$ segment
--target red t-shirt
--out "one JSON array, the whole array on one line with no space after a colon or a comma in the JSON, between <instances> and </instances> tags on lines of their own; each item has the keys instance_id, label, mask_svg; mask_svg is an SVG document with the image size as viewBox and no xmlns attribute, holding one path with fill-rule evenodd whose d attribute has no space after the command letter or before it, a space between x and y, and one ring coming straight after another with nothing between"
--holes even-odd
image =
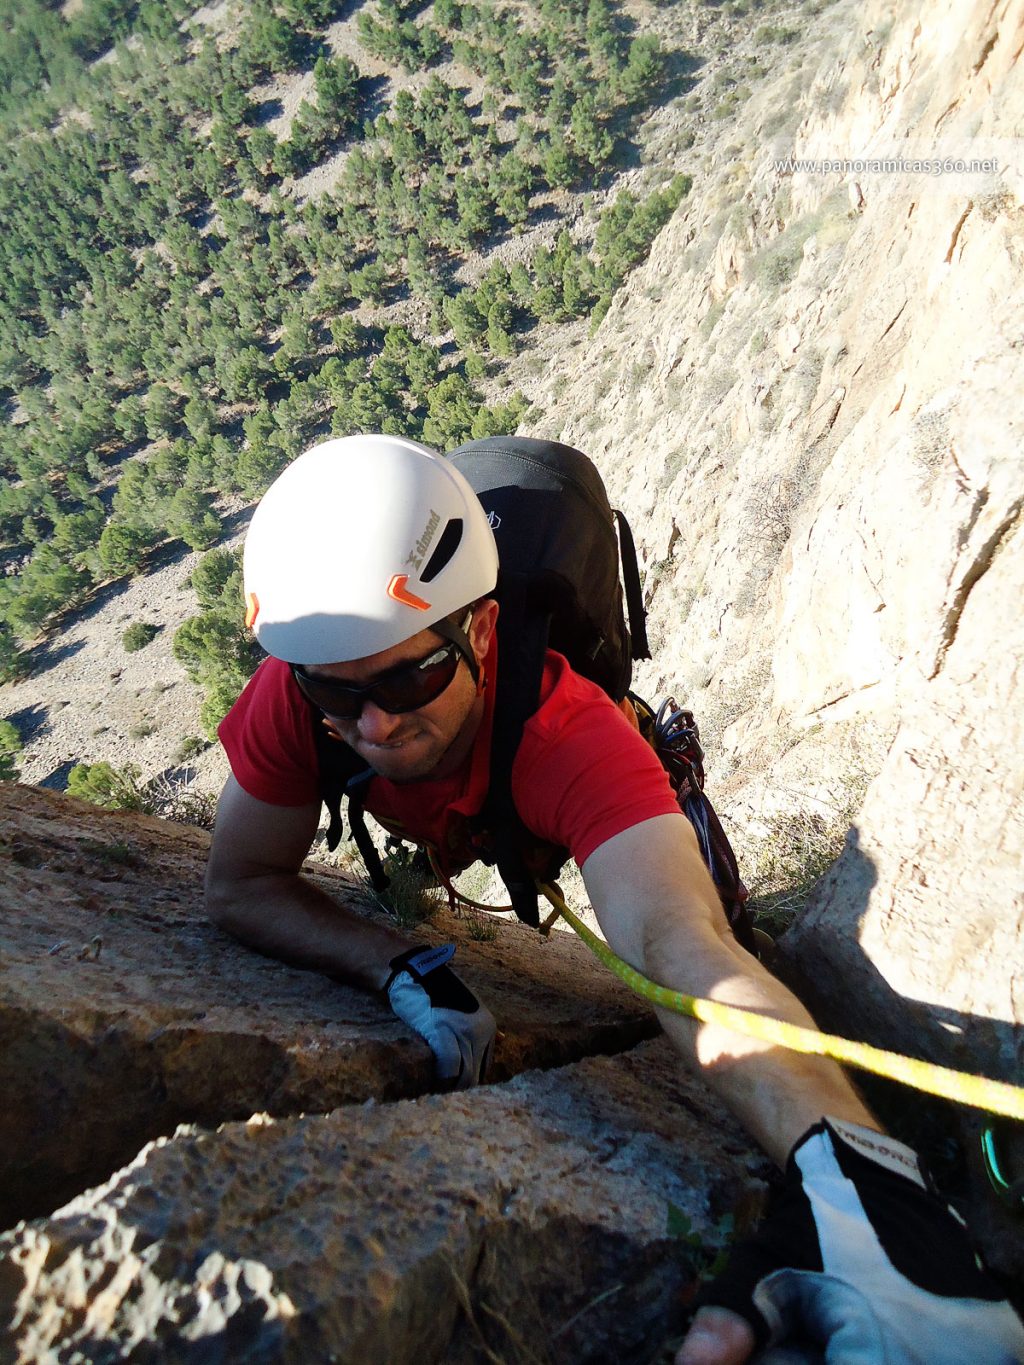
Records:
<instances>
[{"instance_id":1,"label":"red t-shirt","mask_svg":"<svg viewBox=\"0 0 1024 1365\"><path fill-rule=\"evenodd\" d=\"M512 770L512 796L522 822L541 839L567 848L580 866L606 840L641 821L680 809L658 757L625 716L598 686L574 672L564 657L549 650L544 669L540 705L526 725ZM266 658L218 729L236 780L252 796L270 804L297 806L319 801L318 765L309 707L284 662ZM488 689L483 723L464 767L449 777L400 785L376 776L366 794L365 808L389 831L436 849L451 872L475 860L466 832L467 818L480 811L488 786L493 689ZM485 675L494 677L494 654L485 663Z\"/></svg>"}]
</instances>

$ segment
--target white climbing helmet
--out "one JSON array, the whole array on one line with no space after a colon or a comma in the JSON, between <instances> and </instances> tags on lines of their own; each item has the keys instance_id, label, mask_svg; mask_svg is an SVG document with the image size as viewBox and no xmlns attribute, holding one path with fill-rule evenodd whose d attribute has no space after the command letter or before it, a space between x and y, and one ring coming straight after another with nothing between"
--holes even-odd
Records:
<instances>
[{"instance_id":1,"label":"white climbing helmet","mask_svg":"<svg viewBox=\"0 0 1024 1365\"><path fill-rule=\"evenodd\" d=\"M247 622L268 653L289 663L318 665L367 657L400 643L495 589L498 553L485 512L465 477L443 457L411 439L380 435L359 435L325 441L298 457L273 483L255 510L245 542L243 567Z\"/></svg>"}]
</instances>

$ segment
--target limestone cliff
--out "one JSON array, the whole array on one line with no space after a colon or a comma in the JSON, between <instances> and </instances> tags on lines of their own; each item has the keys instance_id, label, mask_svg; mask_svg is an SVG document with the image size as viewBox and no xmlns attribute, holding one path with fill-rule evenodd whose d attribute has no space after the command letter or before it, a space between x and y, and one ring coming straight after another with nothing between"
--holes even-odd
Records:
<instances>
[{"instance_id":1,"label":"limestone cliff","mask_svg":"<svg viewBox=\"0 0 1024 1365\"><path fill-rule=\"evenodd\" d=\"M823 1015L849 1031L1013 1080L1024 1071L1024 815L1021 508L1024 162L1017 137L1024 112L1024 3L929 0L925 3L838 5L806 39L789 68L754 94L725 137L711 129L695 147L695 186L588 346L549 375L532 431L559 436L596 454L617 503L631 513L646 562L656 661L643 670L642 686L681 693L708 723L715 794L748 858L797 812L850 824L845 852L783 945ZM787 158L865 158L860 170L807 174L780 165ZM957 161L984 165L957 174Z\"/></svg>"}]
</instances>

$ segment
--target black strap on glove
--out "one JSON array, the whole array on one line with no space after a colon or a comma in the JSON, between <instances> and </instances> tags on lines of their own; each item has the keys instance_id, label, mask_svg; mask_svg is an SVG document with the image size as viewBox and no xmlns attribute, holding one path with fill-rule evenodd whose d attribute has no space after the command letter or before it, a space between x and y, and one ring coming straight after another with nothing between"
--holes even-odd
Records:
<instances>
[{"instance_id":1,"label":"black strap on glove","mask_svg":"<svg viewBox=\"0 0 1024 1365\"><path fill-rule=\"evenodd\" d=\"M451 1088L468 1088L484 1080L490 1060L496 1029L494 1017L447 965L456 952L453 943L436 947L415 947L392 959L385 990L394 1013L425 1040L434 1054L438 1080Z\"/></svg>"},{"instance_id":2,"label":"black strap on glove","mask_svg":"<svg viewBox=\"0 0 1024 1365\"><path fill-rule=\"evenodd\" d=\"M928 1186L916 1154L899 1142L861 1126L826 1119L811 1128L790 1153L784 1186L757 1235L735 1249L723 1274L701 1293L699 1305L729 1308L750 1321L760 1347L782 1343L803 1353L767 1351L758 1361L802 1360L850 1365L964 1365L1023 1365L1024 1326L993 1279L975 1256L960 1218Z\"/></svg>"}]
</instances>

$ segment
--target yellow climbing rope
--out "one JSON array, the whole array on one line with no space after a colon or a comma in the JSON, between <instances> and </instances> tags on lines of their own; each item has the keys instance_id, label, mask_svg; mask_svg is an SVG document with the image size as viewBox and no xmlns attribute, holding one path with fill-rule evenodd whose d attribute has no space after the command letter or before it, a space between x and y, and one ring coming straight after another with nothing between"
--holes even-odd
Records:
<instances>
[{"instance_id":1,"label":"yellow climbing rope","mask_svg":"<svg viewBox=\"0 0 1024 1365\"><path fill-rule=\"evenodd\" d=\"M665 1009L726 1028L800 1053L820 1055L895 1081L924 1092L1007 1117L1024 1121L1024 1088L965 1073L727 1005L673 991L651 981L622 960L569 909L557 889L542 884L542 893L602 962L638 994Z\"/></svg>"}]
</instances>

